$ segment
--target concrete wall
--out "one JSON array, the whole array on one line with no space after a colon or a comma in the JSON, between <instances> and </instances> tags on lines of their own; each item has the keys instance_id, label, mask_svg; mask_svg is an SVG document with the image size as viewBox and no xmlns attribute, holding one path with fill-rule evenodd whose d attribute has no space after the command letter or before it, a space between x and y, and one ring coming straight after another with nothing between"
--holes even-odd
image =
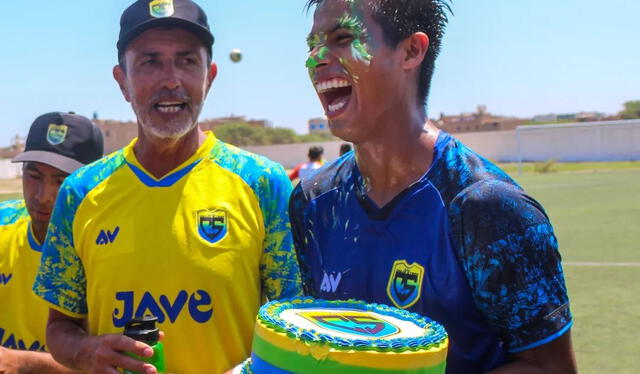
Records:
<instances>
[{"instance_id":1,"label":"concrete wall","mask_svg":"<svg viewBox=\"0 0 640 374\"><path fill-rule=\"evenodd\" d=\"M596 161L615 161L640 160L640 120L619 121L567 124L559 125L519 126L516 130L468 133L460 133L454 135L470 148L489 159L500 162L541 161L552 159L563 162ZM324 159L331 161L338 157L341 141L245 147L249 151L263 155L281 164L289 170L299 163L307 160L308 147L318 144L324 148ZM21 164L13 164L8 160L0 160L0 179L8 179L20 177Z\"/></svg>"},{"instance_id":2,"label":"concrete wall","mask_svg":"<svg viewBox=\"0 0 640 374\"><path fill-rule=\"evenodd\" d=\"M14 179L19 177L23 174L21 173L22 167L22 163L11 163L10 159L0 159L0 179Z\"/></svg>"},{"instance_id":3,"label":"concrete wall","mask_svg":"<svg viewBox=\"0 0 640 374\"><path fill-rule=\"evenodd\" d=\"M542 161L552 159L565 162L592 161L613 161L640 160L640 120L629 120L627 121L618 121L535 126L522 126L517 128L516 135L520 147L520 154L512 161L516 161L520 158L524 161Z\"/></svg>"},{"instance_id":4,"label":"concrete wall","mask_svg":"<svg viewBox=\"0 0 640 374\"><path fill-rule=\"evenodd\" d=\"M330 142L302 143L296 144L275 145L267 146L248 146L243 148L251 152L263 155L271 159L282 164L285 168L290 169L299 163L309 161L307 156L309 147L316 145L322 146L324 149L323 159L330 161L336 159L339 155L339 151L341 144L346 143L341 141L332 141Z\"/></svg>"},{"instance_id":5,"label":"concrete wall","mask_svg":"<svg viewBox=\"0 0 640 374\"><path fill-rule=\"evenodd\" d=\"M568 124L556 125L541 125L519 126L516 130L454 134L454 136L476 152L492 160L500 162L545 161L552 159L563 162L640 160L640 120L618 121ZM282 164L287 168L291 168L300 162L305 161L308 148L312 145L322 145L325 150L325 159L332 160L337 157L341 142L333 142L245 147L249 151L264 155Z\"/></svg>"}]
</instances>

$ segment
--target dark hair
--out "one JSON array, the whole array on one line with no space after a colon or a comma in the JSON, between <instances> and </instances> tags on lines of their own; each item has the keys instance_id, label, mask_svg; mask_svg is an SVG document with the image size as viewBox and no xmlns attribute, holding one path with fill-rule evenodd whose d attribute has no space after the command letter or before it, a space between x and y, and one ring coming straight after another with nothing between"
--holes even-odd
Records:
<instances>
[{"instance_id":1,"label":"dark hair","mask_svg":"<svg viewBox=\"0 0 640 374\"><path fill-rule=\"evenodd\" d=\"M352 150L352 148L351 144L347 143L342 143L344 144L341 144L339 153L340 155L341 156L348 152Z\"/></svg>"},{"instance_id":2,"label":"dark hair","mask_svg":"<svg viewBox=\"0 0 640 374\"><path fill-rule=\"evenodd\" d=\"M372 17L382 28L386 43L393 47L411 35L416 32L424 32L429 38L429 47L424 60L421 65L418 83L418 98L421 103L426 103L435 66L435 61L440 51L442 41L448 20L447 12L454 14L447 0L372 0L371 11ZM306 9L319 4L327 0L307 0Z\"/></svg>"},{"instance_id":3,"label":"dark hair","mask_svg":"<svg viewBox=\"0 0 640 374\"><path fill-rule=\"evenodd\" d=\"M323 154L324 151L323 147L319 146L311 146L308 151L308 156L310 160L317 160L321 158Z\"/></svg>"}]
</instances>

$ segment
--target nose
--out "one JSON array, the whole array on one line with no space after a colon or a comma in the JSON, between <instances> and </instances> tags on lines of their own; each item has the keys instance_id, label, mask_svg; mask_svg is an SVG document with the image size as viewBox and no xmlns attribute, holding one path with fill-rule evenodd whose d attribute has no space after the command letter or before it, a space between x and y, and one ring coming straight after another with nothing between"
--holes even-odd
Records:
<instances>
[{"instance_id":1,"label":"nose","mask_svg":"<svg viewBox=\"0 0 640 374\"><path fill-rule=\"evenodd\" d=\"M168 63L163 66L162 73L162 84L164 88L170 89L174 89L180 87L180 81L178 71L174 63Z\"/></svg>"},{"instance_id":2,"label":"nose","mask_svg":"<svg viewBox=\"0 0 640 374\"><path fill-rule=\"evenodd\" d=\"M319 45L314 47L311 51L308 59L306 64L307 68L312 69L317 69L327 65L329 62L330 50L324 45Z\"/></svg>"}]
</instances>

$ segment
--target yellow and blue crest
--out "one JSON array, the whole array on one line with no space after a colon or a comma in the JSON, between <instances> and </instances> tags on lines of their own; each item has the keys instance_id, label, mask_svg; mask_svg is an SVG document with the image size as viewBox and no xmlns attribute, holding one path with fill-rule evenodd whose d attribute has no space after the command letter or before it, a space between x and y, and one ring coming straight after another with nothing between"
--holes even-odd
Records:
<instances>
[{"instance_id":1,"label":"yellow and blue crest","mask_svg":"<svg viewBox=\"0 0 640 374\"><path fill-rule=\"evenodd\" d=\"M334 311L330 312L324 311L311 311L307 312L299 312L297 314L323 329L356 335L371 338L384 338L398 333L400 329L391 323L380 318L370 313L357 311Z\"/></svg>"},{"instance_id":2,"label":"yellow and blue crest","mask_svg":"<svg viewBox=\"0 0 640 374\"><path fill-rule=\"evenodd\" d=\"M408 264L406 260L398 260L394 262L389 279L387 289L388 296L395 306L402 309L408 308L415 304L421 296L422 284L424 273L424 267L417 263Z\"/></svg>"},{"instance_id":3,"label":"yellow and blue crest","mask_svg":"<svg viewBox=\"0 0 640 374\"><path fill-rule=\"evenodd\" d=\"M205 240L213 244L217 243L225 237L227 233L227 227L228 219L227 212L223 210L217 209L213 210L205 209L197 212L197 223L199 235Z\"/></svg>"},{"instance_id":4,"label":"yellow and blue crest","mask_svg":"<svg viewBox=\"0 0 640 374\"><path fill-rule=\"evenodd\" d=\"M46 137L48 142L52 145L58 145L64 142L68 131L68 126L64 124L58 125L53 123L49 124Z\"/></svg>"},{"instance_id":5,"label":"yellow and blue crest","mask_svg":"<svg viewBox=\"0 0 640 374\"><path fill-rule=\"evenodd\" d=\"M174 7L173 0L153 0L149 4L150 15L156 18L171 17L174 13Z\"/></svg>"}]
</instances>

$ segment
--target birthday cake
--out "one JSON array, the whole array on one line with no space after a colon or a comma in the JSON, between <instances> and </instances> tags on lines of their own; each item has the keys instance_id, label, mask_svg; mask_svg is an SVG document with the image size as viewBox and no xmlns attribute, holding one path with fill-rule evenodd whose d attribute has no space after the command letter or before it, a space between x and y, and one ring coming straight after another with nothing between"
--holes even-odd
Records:
<instances>
[{"instance_id":1,"label":"birthday cake","mask_svg":"<svg viewBox=\"0 0 640 374\"><path fill-rule=\"evenodd\" d=\"M268 374L321 374L329 373L386 374L406 373L425 374L441 374L445 372L448 339L444 328L437 322L407 311L379 304L368 304L357 301L326 301L307 298L269 302L261 308L257 317L252 348L251 363L244 368L243 373Z\"/></svg>"}]
</instances>

